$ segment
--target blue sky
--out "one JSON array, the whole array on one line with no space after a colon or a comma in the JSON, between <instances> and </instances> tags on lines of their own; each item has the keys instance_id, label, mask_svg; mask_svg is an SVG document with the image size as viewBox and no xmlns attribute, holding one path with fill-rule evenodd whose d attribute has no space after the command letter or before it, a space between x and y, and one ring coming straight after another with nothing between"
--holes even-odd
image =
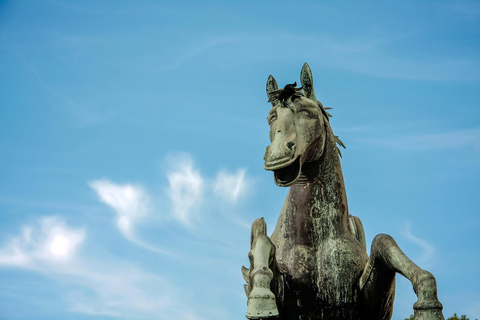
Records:
<instances>
[{"instance_id":1,"label":"blue sky","mask_svg":"<svg viewBox=\"0 0 480 320\"><path fill-rule=\"evenodd\" d=\"M246 304L240 267L248 264L250 222L263 215L272 233L287 191L274 185L271 172L263 170L263 154L268 142L266 79L272 73L281 86L298 80L303 62L308 62L313 72L317 96L325 106L333 107L332 128L347 146L342 161L351 214L361 217L369 245L377 233L390 233L408 256L436 276L445 316L461 314L480 319L480 83L480 2L471 1L354 2L212 1L208 2L58 1L0 1L0 258L0 319L244 319ZM393 319L400 320L411 315L416 298L410 284L399 275Z\"/></svg>"}]
</instances>

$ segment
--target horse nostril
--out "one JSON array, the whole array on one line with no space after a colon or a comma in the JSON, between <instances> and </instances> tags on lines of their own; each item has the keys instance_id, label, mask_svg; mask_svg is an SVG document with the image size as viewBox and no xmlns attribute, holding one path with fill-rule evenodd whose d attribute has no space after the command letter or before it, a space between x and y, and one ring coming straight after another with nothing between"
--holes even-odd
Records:
<instances>
[{"instance_id":1,"label":"horse nostril","mask_svg":"<svg viewBox=\"0 0 480 320\"><path fill-rule=\"evenodd\" d=\"M286 147L288 151L293 152L295 152L295 149L296 145L294 141L290 141L286 143Z\"/></svg>"}]
</instances>

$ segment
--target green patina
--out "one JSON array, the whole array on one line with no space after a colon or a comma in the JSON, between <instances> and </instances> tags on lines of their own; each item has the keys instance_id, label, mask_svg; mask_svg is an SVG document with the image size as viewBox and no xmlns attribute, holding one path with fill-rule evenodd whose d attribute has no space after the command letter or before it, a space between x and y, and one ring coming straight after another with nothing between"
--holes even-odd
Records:
<instances>
[{"instance_id":1,"label":"green patina","mask_svg":"<svg viewBox=\"0 0 480 320\"><path fill-rule=\"evenodd\" d=\"M266 148L264 169L274 171L274 180L277 185L290 188L275 229L271 237L267 237L266 225L263 219L257 219L252 226L251 249L249 255L251 267L242 269L246 282L245 289L248 299L247 318L252 319L312 320L329 319L361 320L382 319L388 320L392 316L396 273L400 273L411 281L418 298L414 306L416 320L443 320L442 306L437 298L435 278L428 272L420 268L407 257L390 236L382 234L377 236L372 243L371 256L367 256L364 230L360 219L349 214L344 182L340 161L341 154L338 146L345 147L338 137L334 135L329 122L330 115L315 95L312 74L309 66L305 64L300 74L302 87L297 89L296 82L279 89L276 81L271 75L267 81L267 95L272 105L269 115L271 145Z\"/></svg>"}]
</instances>

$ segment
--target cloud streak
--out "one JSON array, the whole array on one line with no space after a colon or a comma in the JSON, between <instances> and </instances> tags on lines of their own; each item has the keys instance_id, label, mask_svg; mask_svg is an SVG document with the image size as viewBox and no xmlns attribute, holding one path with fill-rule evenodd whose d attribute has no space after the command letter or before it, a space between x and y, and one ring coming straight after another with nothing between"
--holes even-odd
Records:
<instances>
[{"instance_id":1,"label":"cloud streak","mask_svg":"<svg viewBox=\"0 0 480 320\"><path fill-rule=\"evenodd\" d=\"M465 147L474 147L476 151L480 151L480 128L474 128L472 129L458 130L454 131L438 133L412 135L385 137L387 138L379 138L375 137L361 140L371 144L384 146L400 150L409 151L435 150L450 149Z\"/></svg>"},{"instance_id":2,"label":"cloud streak","mask_svg":"<svg viewBox=\"0 0 480 320\"><path fill-rule=\"evenodd\" d=\"M151 211L150 198L147 194L141 187L130 184L121 185L113 183L108 180L96 180L89 182L89 186L98 194L100 200L112 208L116 213L116 225L121 234L128 240L144 248L158 253L169 254L169 252L160 248L150 245L139 239L135 231L136 225L148 216Z\"/></svg>"},{"instance_id":3,"label":"cloud streak","mask_svg":"<svg viewBox=\"0 0 480 320\"><path fill-rule=\"evenodd\" d=\"M121 261L115 261L116 265L111 267L103 263L96 263L90 267L83 263L72 266L62 271L60 280L69 284L84 287L86 291L71 291L67 297L70 311L93 315L106 315L118 318L145 319L161 318L168 314L180 320L188 307L184 306L181 297L183 291L173 285L166 280L156 275L140 270ZM69 279L62 278L63 274Z\"/></svg>"},{"instance_id":4,"label":"cloud streak","mask_svg":"<svg viewBox=\"0 0 480 320\"><path fill-rule=\"evenodd\" d=\"M60 105L69 111L79 124L81 126L88 126L100 123L111 117L114 114L110 111L104 114L101 114L93 112L77 101L46 82L35 65L27 60L24 55L13 50L11 50L21 61L27 71L31 73L41 86L53 97L58 100Z\"/></svg>"},{"instance_id":5,"label":"cloud streak","mask_svg":"<svg viewBox=\"0 0 480 320\"><path fill-rule=\"evenodd\" d=\"M421 256L418 260L421 264L426 265L432 265L433 263L433 259L435 255L435 248L428 242L412 234L410 230L410 226L408 222L405 227L404 234L407 239L414 243L421 248L423 252L422 252Z\"/></svg>"},{"instance_id":6,"label":"cloud streak","mask_svg":"<svg viewBox=\"0 0 480 320\"><path fill-rule=\"evenodd\" d=\"M235 203L239 197L246 193L246 181L245 177L246 169L240 169L234 174L229 173L225 171L220 171L217 175L213 188L215 194L220 197L230 202Z\"/></svg>"}]
</instances>

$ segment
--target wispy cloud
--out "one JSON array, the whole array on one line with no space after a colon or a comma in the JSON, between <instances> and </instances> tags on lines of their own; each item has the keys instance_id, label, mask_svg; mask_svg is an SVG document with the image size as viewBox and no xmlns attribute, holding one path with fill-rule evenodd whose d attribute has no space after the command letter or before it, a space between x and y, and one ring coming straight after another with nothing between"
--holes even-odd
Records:
<instances>
[{"instance_id":1,"label":"wispy cloud","mask_svg":"<svg viewBox=\"0 0 480 320\"><path fill-rule=\"evenodd\" d=\"M224 171L220 171L217 175L216 179L214 183L214 190L215 194L228 201L232 202L236 202L239 197L245 194L246 190L246 186L245 175L246 169L240 169L234 174Z\"/></svg>"},{"instance_id":2,"label":"wispy cloud","mask_svg":"<svg viewBox=\"0 0 480 320\"><path fill-rule=\"evenodd\" d=\"M138 223L149 215L151 211L150 198L147 194L141 187L130 184L119 185L107 180L96 180L89 182L89 186L96 191L101 201L108 205L117 213L116 224L120 232L126 239L143 247L149 250L161 253L168 253L168 251L150 245L139 239L136 233L135 228Z\"/></svg>"},{"instance_id":3,"label":"wispy cloud","mask_svg":"<svg viewBox=\"0 0 480 320\"><path fill-rule=\"evenodd\" d=\"M466 314L476 318L478 314L479 316L480 314L480 299L477 299L480 297L477 297L476 301L467 306L466 310ZM474 295L476 293L469 292L470 295Z\"/></svg>"},{"instance_id":4,"label":"wispy cloud","mask_svg":"<svg viewBox=\"0 0 480 320\"><path fill-rule=\"evenodd\" d=\"M187 154L180 154L175 156L170 156L168 162L170 163L171 169L167 175L169 183L169 187L167 193L171 201L173 210L174 217L179 221L185 225L190 226L193 218L196 211L197 207L201 205L205 185L204 180L199 172L193 168L193 159Z\"/></svg>"},{"instance_id":5,"label":"wispy cloud","mask_svg":"<svg viewBox=\"0 0 480 320\"><path fill-rule=\"evenodd\" d=\"M121 233L127 238L133 237L134 229L134 224L141 218L147 215L147 211L149 206L149 198L141 188L130 184L120 185L115 184L107 180L97 180L89 183L90 187L96 191L101 201L113 208L117 214L117 225Z\"/></svg>"},{"instance_id":6,"label":"wispy cloud","mask_svg":"<svg viewBox=\"0 0 480 320\"><path fill-rule=\"evenodd\" d=\"M100 123L113 116L112 110L102 114L94 112L54 86L48 83L38 70L35 64L26 59L24 55L13 50L11 50L21 61L27 71L31 73L45 91L57 100L62 107L68 110L78 123L81 126L87 126Z\"/></svg>"},{"instance_id":7,"label":"wispy cloud","mask_svg":"<svg viewBox=\"0 0 480 320\"><path fill-rule=\"evenodd\" d=\"M434 259L433 259L435 255L435 248L428 242L412 234L410 230L410 226L409 223L407 223L404 230L404 236L409 240L414 243L422 249L422 253L418 259L417 262L423 266L428 267L432 266Z\"/></svg>"},{"instance_id":8,"label":"wispy cloud","mask_svg":"<svg viewBox=\"0 0 480 320\"><path fill-rule=\"evenodd\" d=\"M395 46L397 41L403 43L410 38L414 38L418 32L412 30L399 32L374 32L368 33L361 38L348 39L334 38L328 36L316 35L317 41L322 44L321 55L325 55L329 67L335 67L339 69L386 78L443 81L480 81L480 66L477 59L473 56L455 57L450 57L446 54L422 59L415 56L399 55L388 48Z\"/></svg>"},{"instance_id":9,"label":"wispy cloud","mask_svg":"<svg viewBox=\"0 0 480 320\"><path fill-rule=\"evenodd\" d=\"M193 44L189 43L188 47L183 48L183 50L177 50L175 56L169 63L159 67L157 71L165 71L174 70L180 68L187 62L190 60L193 60L206 53L215 49L219 46L231 43L236 43L238 41L235 36L218 36L210 38L206 39L202 39L204 40ZM182 52L179 56L178 52Z\"/></svg>"},{"instance_id":10,"label":"wispy cloud","mask_svg":"<svg viewBox=\"0 0 480 320\"><path fill-rule=\"evenodd\" d=\"M468 2L470 1L462 1L460 2L444 2L446 3L440 2L436 3L436 5L453 14L457 14L463 19L470 19L474 20L480 18L480 6L478 2L474 1Z\"/></svg>"},{"instance_id":11,"label":"wispy cloud","mask_svg":"<svg viewBox=\"0 0 480 320\"><path fill-rule=\"evenodd\" d=\"M238 169L235 173L224 170L219 171L214 178L204 177L195 166L192 157L187 153L170 154L167 158L166 174L168 185L163 188L163 193L152 195L139 186L131 183L118 184L105 179L92 181L88 184L97 194L100 201L106 204L116 212L116 226L122 235L128 240L149 250L161 253L173 254L173 250L164 250L162 243L156 244L159 239L146 241L148 234L143 232L145 227L155 225L163 227L174 222L185 228L193 235L212 237L207 227L212 225L211 212L224 212L226 202L229 206L229 214L224 216L231 222L242 225L241 218L232 212L232 205L237 205L240 199L246 195L251 182L246 173L246 169ZM215 223L219 222L217 217Z\"/></svg>"},{"instance_id":12,"label":"wispy cloud","mask_svg":"<svg viewBox=\"0 0 480 320\"><path fill-rule=\"evenodd\" d=\"M66 225L64 220L55 216L42 218L37 226L24 226L20 235L13 238L0 249L0 265L10 266L29 267L37 263L64 262L73 258L79 245L84 241L85 233L83 229L74 229L70 228Z\"/></svg>"},{"instance_id":13,"label":"wispy cloud","mask_svg":"<svg viewBox=\"0 0 480 320\"><path fill-rule=\"evenodd\" d=\"M167 314L171 315L173 319L181 319L183 314L187 313L188 307L181 298L183 291L166 280L156 275L140 270L121 261L109 261L110 263L115 262L115 266L110 267L103 263L94 263L89 266L83 263L69 267L61 272L69 278L67 280L61 276L59 280L69 284L84 287L84 291L71 290L67 297L70 311L93 315L106 315L118 318L143 319L163 318Z\"/></svg>"},{"instance_id":14,"label":"wispy cloud","mask_svg":"<svg viewBox=\"0 0 480 320\"><path fill-rule=\"evenodd\" d=\"M365 142L401 150L413 151L422 150L445 149L449 149L472 146L475 150L480 151L480 128L474 128L472 129L458 130L454 131L438 133L412 135L385 137L380 138L376 137L365 139Z\"/></svg>"},{"instance_id":15,"label":"wispy cloud","mask_svg":"<svg viewBox=\"0 0 480 320\"><path fill-rule=\"evenodd\" d=\"M103 315L128 319L187 319L198 307L183 290L166 279L143 270L115 257L103 256L101 260L89 258L77 250L86 237L85 229L77 229L69 227L61 217L42 217L37 223L23 227L19 235L11 238L0 249L0 266L19 267L42 274L51 278L62 284L64 300L58 303L66 303L66 308L72 312L94 315ZM85 254L89 250L83 250Z\"/></svg>"},{"instance_id":16,"label":"wispy cloud","mask_svg":"<svg viewBox=\"0 0 480 320\"><path fill-rule=\"evenodd\" d=\"M415 28L398 30L383 30L377 25L355 36L335 35L324 33L307 33L300 35L294 32L258 33L241 33L229 35L237 41L232 48L238 54L245 53L245 48L254 47L261 48L266 51L280 41L294 44L289 48L285 48L283 54L272 58L282 61L282 59L293 60L298 59L316 62L322 68L341 70L384 78L438 81L480 81L480 64L476 56L466 51L462 56L437 51L433 57L428 48L421 48L421 54L418 49L410 52L403 47L405 43L418 41L423 33ZM241 64L250 59L261 60L266 59L264 55L251 55L237 59ZM391 49L396 47L404 48L401 52ZM236 63L232 58L229 63ZM315 64L310 65L315 68Z\"/></svg>"}]
</instances>

